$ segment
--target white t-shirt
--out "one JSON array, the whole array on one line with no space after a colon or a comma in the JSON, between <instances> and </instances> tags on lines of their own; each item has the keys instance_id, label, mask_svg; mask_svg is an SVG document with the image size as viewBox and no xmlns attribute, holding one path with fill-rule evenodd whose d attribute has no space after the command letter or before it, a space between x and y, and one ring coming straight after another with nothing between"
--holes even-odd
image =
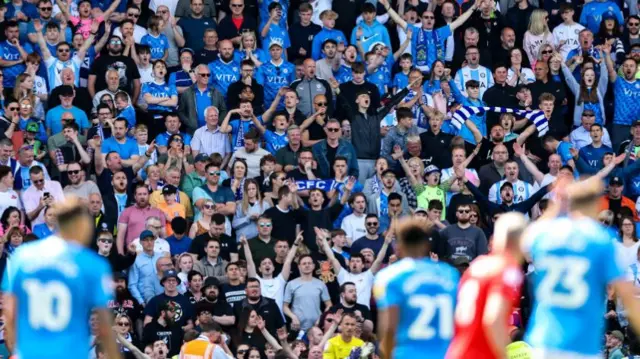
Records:
<instances>
[{"instance_id":1,"label":"white t-shirt","mask_svg":"<svg viewBox=\"0 0 640 359\"><path fill-rule=\"evenodd\" d=\"M535 182L533 186L533 193L535 193L543 187L556 181L556 177L548 173L546 174L545 174L541 183L539 183ZM544 199L549 199L553 198L555 192L551 192L547 193L543 198Z\"/></svg>"},{"instance_id":2,"label":"white t-shirt","mask_svg":"<svg viewBox=\"0 0 640 359\"><path fill-rule=\"evenodd\" d=\"M0 217L8 207L13 206L19 208L17 209L22 209L22 204L19 196L17 192L12 189L7 190L9 191L4 192L0 192Z\"/></svg>"},{"instance_id":3,"label":"white t-shirt","mask_svg":"<svg viewBox=\"0 0 640 359\"><path fill-rule=\"evenodd\" d=\"M575 23L572 25L566 25L563 23L555 27L553 31L554 41L554 46L559 46L560 42L564 40L565 44L560 48L560 53L565 60L567 56L572 50L579 48L579 32L586 28L579 23Z\"/></svg>"},{"instance_id":4,"label":"white t-shirt","mask_svg":"<svg viewBox=\"0 0 640 359\"><path fill-rule=\"evenodd\" d=\"M621 268L627 269L631 265L637 262L637 252L640 245L640 241L634 243L631 247L625 247L621 242L616 242L616 246L618 253L617 259Z\"/></svg>"},{"instance_id":5,"label":"white t-shirt","mask_svg":"<svg viewBox=\"0 0 640 359\"><path fill-rule=\"evenodd\" d=\"M364 214L359 217L352 213L344 218L342 222L341 229L345 231L346 237L350 239L351 243L362 237L366 235L366 230L365 221L366 215Z\"/></svg>"},{"instance_id":6,"label":"white t-shirt","mask_svg":"<svg viewBox=\"0 0 640 359\"><path fill-rule=\"evenodd\" d=\"M357 292L357 303L365 306L368 308L370 307L370 303L374 280L374 276L370 269L359 274L355 274L351 273L344 268L340 268L340 270L337 276L338 282L341 285L347 282L352 282L355 284Z\"/></svg>"},{"instance_id":7,"label":"white t-shirt","mask_svg":"<svg viewBox=\"0 0 640 359\"><path fill-rule=\"evenodd\" d=\"M157 238L154 243L154 252L162 254L163 253L170 253L170 246L168 242L164 239L162 238ZM135 238L132 243L136 246L136 252L140 253L141 252L143 251L143 247L140 243L140 238Z\"/></svg>"},{"instance_id":8,"label":"white t-shirt","mask_svg":"<svg viewBox=\"0 0 640 359\"><path fill-rule=\"evenodd\" d=\"M284 315L283 308L284 296L284 292L287 281L283 278L282 274L280 274L276 277L271 279L266 279L258 276L261 286L261 290L262 296L272 299L275 301L282 315Z\"/></svg>"}]
</instances>

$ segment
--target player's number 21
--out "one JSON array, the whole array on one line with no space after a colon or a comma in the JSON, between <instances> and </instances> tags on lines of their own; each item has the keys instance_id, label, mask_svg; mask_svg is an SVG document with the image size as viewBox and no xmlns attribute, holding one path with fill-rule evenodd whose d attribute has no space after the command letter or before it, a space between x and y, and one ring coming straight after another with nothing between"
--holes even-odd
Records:
<instances>
[{"instance_id":1,"label":"player's number 21","mask_svg":"<svg viewBox=\"0 0 640 359\"><path fill-rule=\"evenodd\" d=\"M61 331L67 328L71 317L71 293L67 286L61 282L55 280L44 283L38 280L32 279L28 279L23 282L23 287L29 298L29 321L31 326L36 329L42 328L51 331Z\"/></svg>"},{"instance_id":2,"label":"player's number 21","mask_svg":"<svg viewBox=\"0 0 640 359\"><path fill-rule=\"evenodd\" d=\"M452 319L453 313L453 304L449 295L443 294L433 296L423 295L414 295L409 300L409 305L414 308L419 310L419 314L409 328L408 337L414 340L428 340L433 338L437 335L442 339L450 339L453 334L453 323ZM437 328L432 327L432 322L437 312L439 314Z\"/></svg>"}]
</instances>

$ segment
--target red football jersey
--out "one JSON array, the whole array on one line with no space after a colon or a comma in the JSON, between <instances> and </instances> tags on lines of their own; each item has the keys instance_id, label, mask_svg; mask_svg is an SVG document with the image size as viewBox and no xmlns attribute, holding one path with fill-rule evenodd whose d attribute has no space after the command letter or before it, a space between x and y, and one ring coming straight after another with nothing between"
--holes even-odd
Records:
<instances>
[{"instance_id":1,"label":"red football jersey","mask_svg":"<svg viewBox=\"0 0 640 359\"><path fill-rule=\"evenodd\" d=\"M488 297L495 292L507 298L511 305L508 309L508 314L512 313L514 307L518 307L523 276L520 267L515 261L503 255L484 255L474 260L462 277L460 283L455 314L455 333L446 356L447 359L464 359L468 358L481 359L493 359L497 357L489 343L482 324L483 320L483 315ZM510 323L504 322L506 328Z\"/></svg>"}]
</instances>

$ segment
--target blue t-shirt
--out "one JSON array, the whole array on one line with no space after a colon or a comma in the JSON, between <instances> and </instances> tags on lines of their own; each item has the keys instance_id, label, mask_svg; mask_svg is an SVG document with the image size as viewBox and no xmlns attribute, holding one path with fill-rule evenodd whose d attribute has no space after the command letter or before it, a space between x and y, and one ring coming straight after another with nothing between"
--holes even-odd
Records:
<instances>
[{"instance_id":1,"label":"blue t-shirt","mask_svg":"<svg viewBox=\"0 0 640 359\"><path fill-rule=\"evenodd\" d=\"M155 82L149 82L143 84L142 89L142 94L150 94L155 97L166 98L170 98L173 96L178 96L178 93L176 87L165 83L159 84ZM157 111L168 112L172 111L176 108L162 105L154 104L149 104L147 109Z\"/></svg>"},{"instance_id":2,"label":"blue t-shirt","mask_svg":"<svg viewBox=\"0 0 640 359\"><path fill-rule=\"evenodd\" d=\"M273 41L279 42L283 46L283 50L289 48L291 44L288 32L285 26L281 26L277 24L271 24L266 37L262 37L262 42L266 48ZM266 22L259 25L261 30L266 24Z\"/></svg>"},{"instance_id":3,"label":"blue t-shirt","mask_svg":"<svg viewBox=\"0 0 640 359\"><path fill-rule=\"evenodd\" d=\"M602 160L605 153L609 152L614 153L614 151L609 147L605 145L602 145L598 148L594 148L592 144L582 147L579 151L579 157L585 160L589 166L597 170L603 169L603 164Z\"/></svg>"},{"instance_id":4,"label":"blue t-shirt","mask_svg":"<svg viewBox=\"0 0 640 359\"><path fill-rule=\"evenodd\" d=\"M263 49L258 48L252 51L252 52L255 57L262 63L268 62L271 58L270 54L266 51ZM234 62L240 64L243 60L247 59L246 52L244 51L235 50L234 53Z\"/></svg>"},{"instance_id":5,"label":"blue t-shirt","mask_svg":"<svg viewBox=\"0 0 640 359\"><path fill-rule=\"evenodd\" d=\"M220 58L208 64L211 74L209 84L214 86L226 99L227 91L231 84L237 82L240 78L240 67L239 63L232 61L228 63L223 62Z\"/></svg>"},{"instance_id":6,"label":"blue t-shirt","mask_svg":"<svg viewBox=\"0 0 640 359\"><path fill-rule=\"evenodd\" d=\"M101 148L102 153L106 155L110 152L114 151L119 153L121 159L126 160L130 159L133 155L137 156L139 154L138 150L138 146L135 140L125 136L125 142L122 144L116 141L116 137L112 136L103 141Z\"/></svg>"},{"instance_id":7,"label":"blue t-shirt","mask_svg":"<svg viewBox=\"0 0 640 359\"><path fill-rule=\"evenodd\" d=\"M403 72L399 72L394 76L393 80L392 85L393 88L399 90L403 89L408 86L409 82L408 81L408 74L404 74Z\"/></svg>"},{"instance_id":8,"label":"blue t-shirt","mask_svg":"<svg viewBox=\"0 0 640 359\"><path fill-rule=\"evenodd\" d=\"M158 134L155 139L155 144L158 146L168 146L168 141L171 136L172 135L167 132L165 130L165 132ZM190 143L192 139L193 138L189 135L181 132L180 135L182 136L183 142L185 146L190 146Z\"/></svg>"},{"instance_id":9,"label":"blue t-shirt","mask_svg":"<svg viewBox=\"0 0 640 359\"><path fill-rule=\"evenodd\" d=\"M264 136L266 145L265 148L266 150L275 156L276 152L280 149L284 147L288 144L288 137L286 131L282 134L278 134L270 130L266 130Z\"/></svg>"},{"instance_id":10,"label":"blue t-shirt","mask_svg":"<svg viewBox=\"0 0 640 359\"><path fill-rule=\"evenodd\" d=\"M239 119L235 119L230 121L229 125L231 126L232 130L231 132L232 136L232 146L234 152L244 146L244 134L248 132L251 128L255 127L251 120L245 121ZM258 118L262 124L261 115Z\"/></svg>"},{"instance_id":11,"label":"blue t-shirt","mask_svg":"<svg viewBox=\"0 0 640 359\"><path fill-rule=\"evenodd\" d=\"M282 7L282 14L281 19L278 25L286 29L287 19L287 15L289 7L289 0L263 0L259 2L260 4L260 12L259 10L260 20L259 18L261 24L260 29L262 29L264 24L268 21L270 17L269 6L272 3L279 3Z\"/></svg>"},{"instance_id":12,"label":"blue t-shirt","mask_svg":"<svg viewBox=\"0 0 640 359\"><path fill-rule=\"evenodd\" d=\"M560 141L558 146L556 150L556 153L561 157L562 165L567 165L567 162L573 158L572 153L571 155L570 149L574 147L571 143Z\"/></svg>"},{"instance_id":13,"label":"blue t-shirt","mask_svg":"<svg viewBox=\"0 0 640 359\"><path fill-rule=\"evenodd\" d=\"M533 347L565 352L568 356L583 357L600 355L604 328L603 314L606 308L606 289L608 284L623 278L625 270L616 263L616 249L610 235L600 223L588 218L576 219L563 217L535 223L525 243L536 269L533 275L533 290L536 294L532 316L524 340Z\"/></svg>"},{"instance_id":14,"label":"blue t-shirt","mask_svg":"<svg viewBox=\"0 0 640 359\"><path fill-rule=\"evenodd\" d=\"M258 83L264 87L264 101L265 109L269 107L276 97L280 88L287 86L295 80L295 65L289 62L284 61L278 66L274 65L270 60L259 67L255 77Z\"/></svg>"},{"instance_id":15,"label":"blue t-shirt","mask_svg":"<svg viewBox=\"0 0 640 359\"><path fill-rule=\"evenodd\" d=\"M131 128L135 126L137 121L136 119L136 115L134 107L131 105L129 105L123 109L118 115L118 117L121 117L126 119L127 120L128 128Z\"/></svg>"},{"instance_id":16,"label":"blue t-shirt","mask_svg":"<svg viewBox=\"0 0 640 359\"><path fill-rule=\"evenodd\" d=\"M179 255L188 251L192 241L192 239L186 236L186 235L180 239L176 238L174 234L166 238L166 240L169 243L171 256Z\"/></svg>"},{"instance_id":17,"label":"blue t-shirt","mask_svg":"<svg viewBox=\"0 0 640 359\"><path fill-rule=\"evenodd\" d=\"M434 262L429 259L405 258L380 271L377 275L374 284L374 294L378 308L383 311L392 308L397 308L397 327L393 357L400 358L428 358L439 359L444 358L454 333L454 326L453 322L459 276L459 271L445 262Z\"/></svg>"},{"instance_id":18,"label":"blue t-shirt","mask_svg":"<svg viewBox=\"0 0 640 359\"><path fill-rule=\"evenodd\" d=\"M351 68L350 67L343 64L338 68L338 70L337 71L333 71L334 77L340 84L352 81L353 77Z\"/></svg>"},{"instance_id":19,"label":"blue t-shirt","mask_svg":"<svg viewBox=\"0 0 640 359\"><path fill-rule=\"evenodd\" d=\"M366 75L365 80L375 85L379 92L382 97L386 92L385 86L387 85L387 81L385 73L380 66L372 72Z\"/></svg>"},{"instance_id":20,"label":"blue t-shirt","mask_svg":"<svg viewBox=\"0 0 640 359\"><path fill-rule=\"evenodd\" d=\"M88 315L94 309L106 309L108 301L113 299L112 275L109 263L94 252L73 242L61 239L55 235L42 240L23 244L14 252L11 262L4 274L2 285L3 292L13 295L17 300L16 354L23 358L45 358L57 359L86 357L90 349L90 329Z\"/></svg>"},{"instance_id":21,"label":"blue t-shirt","mask_svg":"<svg viewBox=\"0 0 640 359\"><path fill-rule=\"evenodd\" d=\"M176 87L188 87L193 85L193 82L189 74L183 70L179 70L179 71L171 73L169 79L169 84Z\"/></svg>"},{"instance_id":22,"label":"blue t-shirt","mask_svg":"<svg viewBox=\"0 0 640 359\"><path fill-rule=\"evenodd\" d=\"M62 116L65 112L69 112L73 114L73 117L80 128L81 132L90 128L90 124L87 118L86 113L77 107L73 106L69 109L63 108L62 105L58 105L47 112L45 119L45 124L47 128L51 130L52 135L62 132L63 126L61 120Z\"/></svg>"},{"instance_id":23,"label":"blue t-shirt","mask_svg":"<svg viewBox=\"0 0 640 359\"><path fill-rule=\"evenodd\" d=\"M346 46L348 42L347 38L342 31L337 30L333 29L328 29L324 27L319 33L314 36L312 43L312 58L317 61L318 60L325 57L321 50L322 45L327 39L331 39L335 40L338 44L342 43Z\"/></svg>"},{"instance_id":24,"label":"blue t-shirt","mask_svg":"<svg viewBox=\"0 0 640 359\"><path fill-rule=\"evenodd\" d=\"M411 41L411 50L414 61L414 65L420 69L429 69L434 62L439 59L444 61L445 51L445 43L448 37L452 34L450 25L446 25L435 30L426 30L421 27L409 24L413 29L413 33Z\"/></svg>"},{"instance_id":25,"label":"blue t-shirt","mask_svg":"<svg viewBox=\"0 0 640 359\"><path fill-rule=\"evenodd\" d=\"M169 48L169 42L165 34L159 34L158 36L154 36L150 34L145 34L142 38L140 42L141 45L147 45L150 47L151 55L151 59L154 60L162 59L165 53Z\"/></svg>"},{"instance_id":26,"label":"blue t-shirt","mask_svg":"<svg viewBox=\"0 0 640 359\"><path fill-rule=\"evenodd\" d=\"M25 63L20 63L7 67L3 67L3 86L6 88L14 88L17 76L25 72L26 68ZM21 59L20 53L14 45L5 40L6 41L0 42L0 58L6 61L16 61ZM34 50L31 45L27 43L21 45L26 53L30 53Z\"/></svg>"},{"instance_id":27,"label":"blue t-shirt","mask_svg":"<svg viewBox=\"0 0 640 359\"><path fill-rule=\"evenodd\" d=\"M624 20L622 12L616 3L611 1L593 1L584 5L581 14L579 22L587 28L594 34L598 33L602 19L603 13L612 12L617 19L619 24L624 24Z\"/></svg>"},{"instance_id":28,"label":"blue t-shirt","mask_svg":"<svg viewBox=\"0 0 640 359\"><path fill-rule=\"evenodd\" d=\"M613 85L614 93L614 124L630 126L635 120L637 120L640 113L640 81L636 80L629 82L619 75Z\"/></svg>"}]
</instances>

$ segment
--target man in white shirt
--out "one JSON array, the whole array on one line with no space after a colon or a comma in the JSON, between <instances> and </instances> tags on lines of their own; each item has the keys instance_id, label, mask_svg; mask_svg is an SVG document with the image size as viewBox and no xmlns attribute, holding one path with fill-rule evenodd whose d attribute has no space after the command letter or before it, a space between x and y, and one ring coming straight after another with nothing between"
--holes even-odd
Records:
<instances>
[{"instance_id":1,"label":"man in white shirt","mask_svg":"<svg viewBox=\"0 0 640 359\"><path fill-rule=\"evenodd\" d=\"M61 186L59 182L45 179L45 174L43 170L40 166L34 166L29 169L29 174L31 186L22 193L22 200L24 204L25 210L33 226L44 223L44 209L48 206L50 206L57 202L64 201L65 197Z\"/></svg>"},{"instance_id":2,"label":"man in white shirt","mask_svg":"<svg viewBox=\"0 0 640 359\"><path fill-rule=\"evenodd\" d=\"M387 249L393 238L390 232L385 238L383 246L369 269L365 271L365 257L360 253L352 253L349 262L349 271L345 270L335 256L328 243L329 233L325 230L316 228L316 236L321 242L323 251L331 263L340 285L350 281L355 284L357 291L357 302L369 308L374 279L375 275L380 268L387 251Z\"/></svg>"},{"instance_id":3,"label":"man in white shirt","mask_svg":"<svg viewBox=\"0 0 640 359\"><path fill-rule=\"evenodd\" d=\"M0 165L0 217L7 208L12 206L17 208L22 209L22 204L19 195L14 189L13 191L14 177L10 166L4 166Z\"/></svg>"},{"instance_id":4,"label":"man in white shirt","mask_svg":"<svg viewBox=\"0 0 640 359\"><path fill-rule=\"evenodd\" d=\"M492 202L499 204L503 203L502 202L500 194L500 190L505 182L509 182L513 185L514 196L513 203L519 203L528 199L535 192L531 184L518 179L519 171L519 166L515 160L509 160L504 164L505 179L497 182L492 185L489 191L488 199Z\"/></svg>"},{"instance_id":5,"label":"man in white shirt","mask_svg":"<svg viewBox=\"0 0 640 359\"><path fill-rule=\"evenodd\" d=\"M206 124L195 131L191 143L192 153L195 158L200 152L208 156L214 153L219 153L223 158L223 164L226 164L231 156L231 143L228 134L222 133L219 126L219 110L214 106L210 106L205 109L205 120Z\"/></svg>"},{"instance_id":6,"label":"man in white shirt","mask_svg":"<svg viewBox=\"0 0 640 359\"><path fill-rule=\"evenodd\" d=\"M365 221L366 215L365 211L367 206L366 197L363 193L357 193L350 198L348 203L352 210L352 214L345 217L342 222L341 228L345 233L346 238L349 245L356 240L366 235L367 231L366 230Z\"/></svg>"},{"instance_id":7,"label":"man in white shirt","mask_svg":"<svg viewBox=\"0 0 640 359\"><path fill-rule=\"evenodd\" d=\"M575 22L573 18L574 14L574 9L570 3L562 3L559 8L559 10L563 23L560 24L553 29L554 44L559 50L563 59L566 59L569 52L579 47L579 32L586 28L580 24Z\"/></svg>"},{"instance_id":8,"label":"man in white shirt","mask_svg":"<svg viewBox=\"0 0 640 359\"><path fill-rule=\"evenodd\" d=\"M581 126L572 131L570 135L570 141L574 147L578 150L592 143L593 141L591 137L591 127L595 122L595 113L589 109L585 109L581 116ZM602 132L601 144L611 148L612 146L611 140L608 132L606 128L602 127L603 134Z\"/></svg>"},{"instance_id":9,"label":"man in white shirt","mask_svg":"<svg viewBox=\"0 0 640 359\"><path fill-rule=\"evenodd\" d=\"M465 83L470 80L475 80L479 82L479 98L481 98L486 90L494 85L494 79L491 70L481 65L480 64L480 52L478 47L470 46L466 48L465 58L467 65L461 68L456 74L454 80L459 90L466 95L466 90Z\"/></svg>"},{"instance_id":10,"label":"man in white shirt","mask_svg":"<svg viewBox=\"0 0 640 359\"><path fill-rule=\"evenodd\" d=\"M158 237L164 227L162 225L160 218L153 216L146 218L145 226L145 230L141 233L140 237L133 240L132 243L136 248L136 253L140 253L144 250L139 240L149 237L154 237L154 252L168 256L169 256L170 252L170 246L168 242L164 239Z\"/></svg>"},{"instance_id":11,"label":"man in white shirt","mask_svg":"<svg viewBox=\"0 0 640 359\"><path fill-rule=\"evenodd\" d=\"M244 134L244 146L237 150L233 155L230 162L232 166L236 158L240 158L245 160L247 164L247 178L254 178L260 176L260 160L265 156L269 154L269 152L259 146L260 134L253 128Z\"/></svg>"}]
</instances>

